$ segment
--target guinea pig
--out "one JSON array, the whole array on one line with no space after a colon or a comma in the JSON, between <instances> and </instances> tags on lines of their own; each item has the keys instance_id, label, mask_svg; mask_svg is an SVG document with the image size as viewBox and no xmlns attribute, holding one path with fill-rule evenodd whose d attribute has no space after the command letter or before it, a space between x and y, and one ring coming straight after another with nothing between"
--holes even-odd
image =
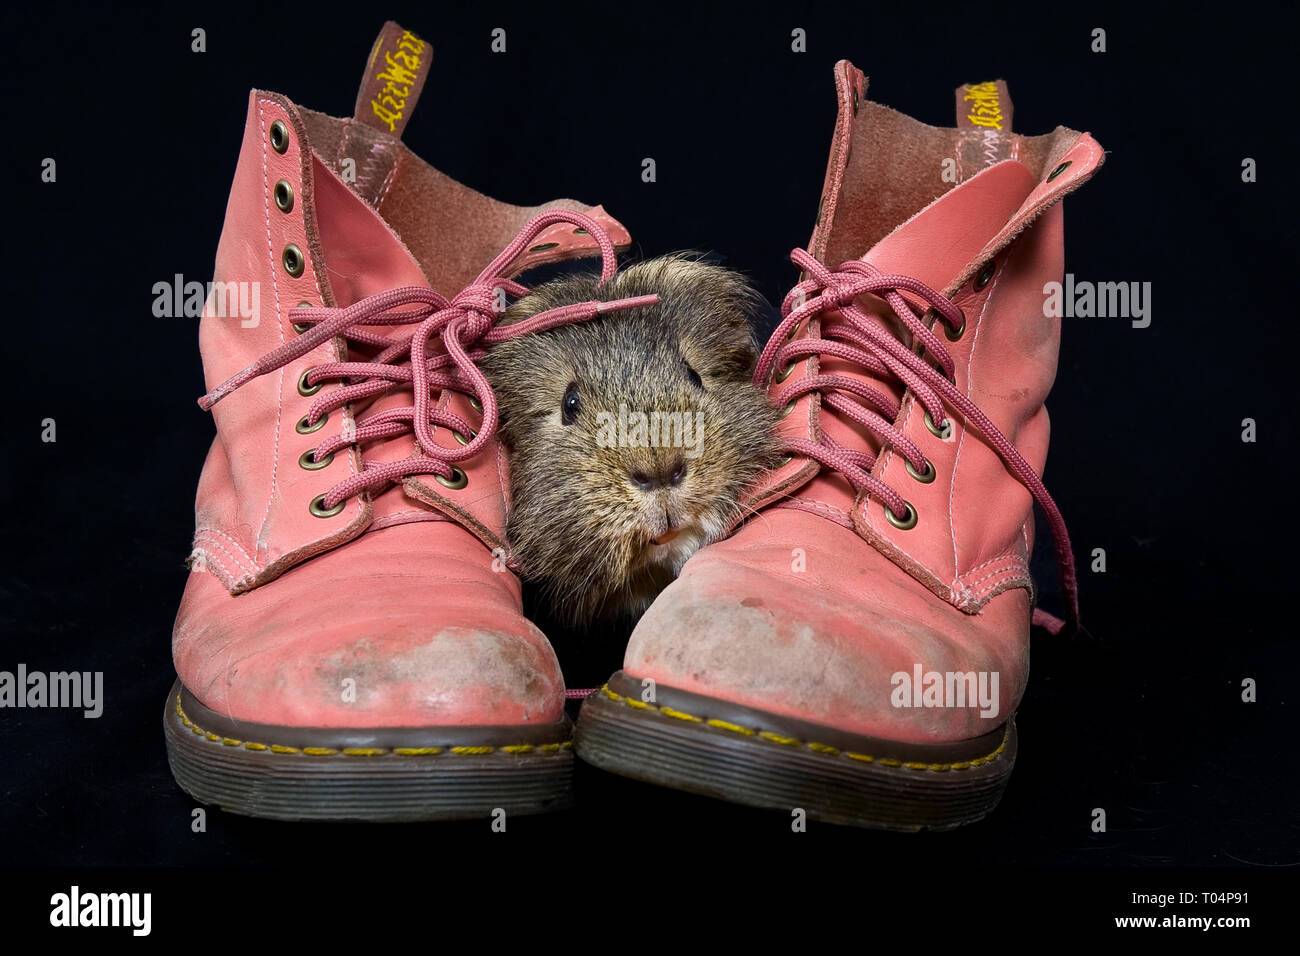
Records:
<instances>
[{"instance_id":1,"label":"guinea pig","mask_svg":"<svg viewBox=\"0 0 1300 956\"><path fill-rule=\"evenodd\" d=\"M481 363L500 405L500 433L510 453L508 535L514 560L523 577L538 583L557 616L573 624L640 614L698 548L722 536L741 514L740 495L779 457L775 410L750 380L758 353L752 322L765 303L738 273L679 254L632 264L602 287L595 275L566 276L538 286L508 309L501 321L508 324L565 304L657 294L658 304L608 312L593 319L494 344Z\"/></svg>"}]
</instances>

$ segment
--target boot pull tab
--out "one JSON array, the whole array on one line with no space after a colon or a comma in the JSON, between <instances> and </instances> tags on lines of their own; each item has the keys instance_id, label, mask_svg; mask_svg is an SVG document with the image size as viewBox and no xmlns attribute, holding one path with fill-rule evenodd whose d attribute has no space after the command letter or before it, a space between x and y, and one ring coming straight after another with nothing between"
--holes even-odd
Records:
<instances>
[{"instance_id":1,"label":"boot pull tab","mask_svg":"<svg viewBox=\"0 0 1300 956\"><path fill-rule=\"evenodd\" d=\"M963 182L996 163L1014 157L1012 129L1013 106L1005 80L997 80L964 84L955 90L957 135L956 154L956 182Z\"/></svg>"},{"instance_id":2,"label":"boot pull tab","mask_svg":"<svg viewBox=\"0 0 1300 956\"><path fill-rule=\"evenodd\" d=\"M958 128L974 128L995 130L1008 134L1012 133L1012 121L1013 107L1006 82L1000 79L978 83L968 83L958 87L955 92L956 106L956 124Z\"/></svg>"},{"instance_id":3,"label":"boot pull tab","mask_svg":"<svg viewBox=\"0 0 1300 956\"><path fill-rule=\"evenodd\" d=\"M354 119L358 122L400 138L421 93L433 59L433 48L431 44L393 21L386 21L370 53L356 100Z\"/></svg>"}]
</instances>

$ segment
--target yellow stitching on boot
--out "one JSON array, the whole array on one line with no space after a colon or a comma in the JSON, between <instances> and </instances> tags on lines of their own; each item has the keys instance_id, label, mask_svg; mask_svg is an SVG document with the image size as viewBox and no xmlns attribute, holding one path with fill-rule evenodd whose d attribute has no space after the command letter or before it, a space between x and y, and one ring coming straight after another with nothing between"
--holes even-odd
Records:
<instances>
[{"instance_id":1,"label":"yellow stitching on boot","mask_svg":"<svg viewBox=\"0 0 1300 956\"><path fill-rule=\"evenodd\" d=\"M375 756L390 753L387 748L345 748L341 750L324 747L312 747L298 748L275 744L270 745L251 741L242 741L208 732L191 721L183 710L181 697L178 693L175 705L176 712L183 725L193 733L211 741L234 747L242 746L250 751L269 751L275 754L294 754L301 753L314 756L328 756L341 754L345 756ZM542 745L521 744L495 748L490 746L470 747L452 747L449 752L461 755L482 755L496 752L523 753L538 749L548 753L553 753L573 748L572 740ZM393 748L391 752L403 756L423 756L441 754L444 748L436 747L418 748Z\"/></svg>"},{"instance_id":2,"label":"yellow stitching on boot","mask_svg":"<svg viewBox=\"0 0 1300 956\"><path fill-rule=\"evenodd\" d=\"M768 731L757 731L717 719L706 719L669 707L651 705L620 695L605 685L599 690L601 694L612 701L642 709L655 710L662 715L685 721L700 723L750 736L755 735L770 742L787 746L807 747L811 751L828 756L841 756L867 763L875 762L885 766L939 772L970 769L993 761L999 758L1006 748L1009 739L1010 725L1006 726L1002 740L997 748L989 754L966 761L959 761L947 763L904 762L893 758L876 757L860 753L840 750L832 746L815 742L805 742ZM572 747L572 742L565 742L564 747Z\"/></svg>"},{"instance_id":3,"label":"yellow stitching on boot","mask_svg":"<svg viewBox=\"0 0 1300 956\"><path fill-rule=\"evenodd\" d=\"M681 720L699 723L703 722L702 718L669 707L663 706L658 708L659 712L666 716Z\"/></svg>"},{"instance_id":4,"label":"yellow stitching on boot","mask_svg":"<svg viewBox=\"0 0 1300 956\"><path fill-rule=\"evenodd\" d=\"M745 728L729 722L718 719L711 719L706 722L709 726L748 736L754 736L757 732L751 729Z\"/></svg>"},{"instance_id":5,"label":"yellow stitching on boot","mask_svg":"<svg viewBox=\"0 0 1300 956\"><path fill-rule=\"evenodd\" d=\"M611 699L637 709L654 711L658 711L661 709L653 704L630 697L626 697L611 691L606 684L601 690L604 695Z\"/></svg>"}]
</instances>

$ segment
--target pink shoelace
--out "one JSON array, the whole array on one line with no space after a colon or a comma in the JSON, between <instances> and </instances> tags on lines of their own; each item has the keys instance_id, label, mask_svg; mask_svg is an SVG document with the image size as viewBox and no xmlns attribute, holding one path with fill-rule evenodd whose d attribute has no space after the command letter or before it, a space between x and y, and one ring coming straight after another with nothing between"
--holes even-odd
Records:
<instances>
[{"instance_id":1,"label":"pink shoelace","mask_svg":"<svg viewBox=\"0 0 1300 956\"><path fill-rule=\"evenodd\" d=\"M1045 513L1054 539L1062 588L1072 629L1078 629L1079 611L1074 559L1064 519L1038 475L997 427L953 382L955 362L943 343L903 294L908 293L930 306L955 333L965 324L963 312L943 295L913 277L885 274L864 261L851 260L832 271L804 250L795 249L790 258L808 277L795 285L782 302L782 318L761 354L752 381L765 389L771 372L814 355L827 356L855 364L882 379L898 381L913 393L931 422L941 430L949 423L943 406L951 407L991 445ZM863 426L883 448L892 447L920 474L930 467L922 451L894 425L901 409L899 401L868 383L845 375L818 374L791 383L776 396L775 403L782 407L812 392L819 392L825 407ZM877 457L864 450L848 448L824 433L819 441L786 439L786 453L809 458L841 473L854 489L880 500L899 519L906 520L910 507L896 489L870 474ZM854 302L867 293L882 297L923 349L919 355ZM822 326L822 338L786 341L791 332L804 320L834 308L844 321ZM1036 608L1033 621L1059 634L1065 623ZM938 370L921 356L927 355L939 364Z\"/></svg>"},{"instance_id":2,"label":"pink shoelace","mask_svg":"<svg viewBox=\"0 0 1300 956\"><path fill-rule=\"evenodd\" d=\"M601 283L608 282L617 271L616 250L606 231L591 217L571 211L552 211L535 216L471 284L449 300L430 288L404 287L377 293L344 308L293 308L289 319L304 331L198 399L205 411L251 380L286 366L336 336L343 336L351 352L374 353L369 360L324 363L306 372L303 385L313 389L330 380L340 387L321 393L308 410L304 423L310 426L346 404L368 400L397 389L411 388L414 402L357 418L351 434L341 433L318 444L313 460L319 461L349 445L361 446L413 433L420 453L395 462L364 461L362 470L333 486L324 496L321 507L329 510L353 495L375 491L410 476L434 474L453 480L456 463L474 458L494 436L498 423L498 403L487 379L475 364L492 344L566 324L585 321L605 312L657 303L655 294L604 302L595 300L553 308L511 325L499 327L501 292L518 299L529 289L503 275L545 227L562 222L582 228L597 242L602 258ZM477 430L453 411L434 407L434 391L455 390L471 396L481 407L482 421ZM456 449L435 443L433 427L449 428L470 440ZM408 337L390 334L394 326L416 326ZM430 345L437 336L442 348Z\"/></svg>"}]
</instances>

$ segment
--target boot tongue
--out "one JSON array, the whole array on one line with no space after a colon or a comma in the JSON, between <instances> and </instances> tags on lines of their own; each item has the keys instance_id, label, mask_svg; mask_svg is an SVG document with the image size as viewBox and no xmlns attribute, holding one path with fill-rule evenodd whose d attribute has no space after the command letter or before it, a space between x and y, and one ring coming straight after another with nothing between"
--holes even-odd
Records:
<instances>
[{"instance_id":1,"label":"boot tongue","mask_svg":"<svg viewBox=\"0 0 1300 956\"><path fill-rule=\"evenodd\" d=\"M1037 182L1026 166L1010 159L989 168L943 195L881 240L860 259L885 273L911 276L942 292L951 294L953 281L964 273L977 255L1016 213ZM818 417L822 432L848 448L878 454L878 441L863 426L839 415L823 404ZM852 362L824 357L819 362L819 373L847 376L867 383L900 402L905 388L895 378L878 376ZM822 470L800 494L849 510L855 497L850 485L837 473ZM903 334L903 326L885 302L876 296L862 296L856 301L871 320L897 338ZM821 314L822 334L845 321L837 310Z\"/></svg>"},{"instance_id":2,"label":"boot tongue","mask_svg":"<svg viewBox=\"0 0 1300 956\"><path fill-rule=\"evenodd\" d=\"M346 307L373 294L406 286L429 286L428 279L410 252L363 199L318 158L313 156L317 219L330 285L337 307ZM362 452L365 460L391 462L410 457L418 451L411 436L401 436L368 445ZM374 519L381 524L396 515L411 512L411 505L398 485L375 494L372 500ZM352 427L356 417L365 417L391 408L409 406L412 402L411 390L395 389L353 409L353 416L346 416L347 427ZM395 339L410 332L410 326L397 326L387 335ZM353 355L351 361L364 360L364 356Z\"/></svg>"}]
</instances>

